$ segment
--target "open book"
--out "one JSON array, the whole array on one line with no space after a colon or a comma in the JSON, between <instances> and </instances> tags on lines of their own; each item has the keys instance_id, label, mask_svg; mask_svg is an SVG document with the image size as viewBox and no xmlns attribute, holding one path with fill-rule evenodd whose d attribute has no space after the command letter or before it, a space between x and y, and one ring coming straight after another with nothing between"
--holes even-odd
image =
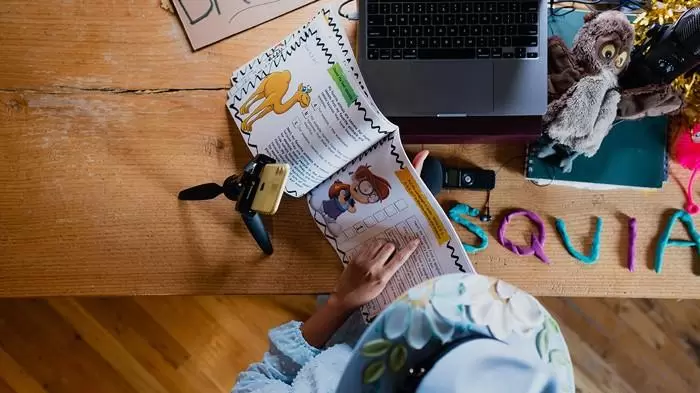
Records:
<instances>
[{"instance_id":1,"label":"open book","mask_svg":"<svg viewBox=\"0 0 700 393\"><path fill-rule=\"evenodd\" d=\"M325 236L337 252L343 263L349 262L367 242L377 238L389 239L400 247L416 237L421 239L420 247L389 283L384 293L362 309L366 318L371 318L408 289L431 277L454 272L475 272L450 222L414 169L401 144L398 128L381 114L367 91L348 40L329 10L323 9L313 20L261 55L233 73L227 105L252 154L263 153L292 166L285 192L294 197L306 195L311 214Z\"/></svg>"}]
</instances>

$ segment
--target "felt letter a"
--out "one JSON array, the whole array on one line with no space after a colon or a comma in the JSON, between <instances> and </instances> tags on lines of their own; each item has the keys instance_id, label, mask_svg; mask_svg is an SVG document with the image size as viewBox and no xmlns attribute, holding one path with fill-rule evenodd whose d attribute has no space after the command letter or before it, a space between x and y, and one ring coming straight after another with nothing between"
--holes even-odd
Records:
<instances>
[{"instance_id":1,"label":"felt letter a","mask_svg":"<svg viewBox=\"0 0 700 393\"><path fill-rule=\"evenodd\" d=\"M663 262L663 257L666 246L696 247L696 250L700 256L700 235L695 228L694 223L690 214L682 210L677 210L670 218L664 231L659 239L655 255L655 270L657 273L661 273ZM692 241L679 240L675 239L670 239L671 233L674 225L677 220L680 220L686 228L692 240Z\"/></svg>"}]
</instances>

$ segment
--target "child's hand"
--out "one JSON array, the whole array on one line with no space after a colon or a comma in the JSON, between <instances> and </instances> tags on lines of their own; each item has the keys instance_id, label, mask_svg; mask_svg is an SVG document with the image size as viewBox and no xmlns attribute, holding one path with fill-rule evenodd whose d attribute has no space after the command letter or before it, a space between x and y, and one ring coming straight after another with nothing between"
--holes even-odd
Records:
<instances>
[{"instance_id":1,"label":"child's hand","mask_svg":"<svg viewBox=\"0 0 700 393\"><path fill-rule=\"evenodd\" d=\"M421 174L424 162L428 156L429 155L429 151L427 150L423 150L418 153L417 153L412 162L412 164L419 175Z\"/></svg>"},{"instance_id":2,"label":"child's hand","mask_svg":"<svg viewBox=\"0 0 700 393\"><path fill-rule=\"evenodd\" d=\"M382 239L367 244L365 249L356 256L346 267L340 278L334 293L329 300L329 305L334 305L346 311L351 311L371 301L383 291L388 282L416 249L420 241L416 239L397 251L394 244Z\"/></svg>"},{"instance_id":3,"label":"child's hand","mask_svg":"<svg viewBox=\"0 0 700 393\"><path fill-rule=\"evenodd\" d=\"M338 198L339 202L343 203L342 204L346 203L351 196L349 191L343 190L339 193Z\"/></svg>"}]
</instances>

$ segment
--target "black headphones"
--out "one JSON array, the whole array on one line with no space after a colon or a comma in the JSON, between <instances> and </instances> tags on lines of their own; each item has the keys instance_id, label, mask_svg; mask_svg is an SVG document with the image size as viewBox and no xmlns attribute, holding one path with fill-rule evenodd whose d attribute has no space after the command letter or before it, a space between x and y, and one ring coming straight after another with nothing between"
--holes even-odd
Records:
<instances>
[{"instance_id":1,"label":"black headphones","mask_svg":"<svg viewBox=\"0 0 700 393\"><path fill-rule=\"evenodd\" d=\"M490 190L487 190L487 195L485 205L483 209L481 209L481 213L479 217L479 220L483 222L489 222L492 220L492 216L490 214Z\"/></svg>"}]
</instances>

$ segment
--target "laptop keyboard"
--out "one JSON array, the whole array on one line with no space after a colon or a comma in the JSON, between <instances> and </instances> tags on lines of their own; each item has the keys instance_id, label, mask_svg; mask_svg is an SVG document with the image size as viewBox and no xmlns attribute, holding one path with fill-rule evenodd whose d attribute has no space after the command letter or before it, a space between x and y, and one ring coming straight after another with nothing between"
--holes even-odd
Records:
<instances>
[{"instance_id":1,"label":"laptop keyboard","mask_svg":"<svg viewBox=\"0 0 700 393\"><path fill-rule=\"evenodd\" d=\"M367 0L367 59L372 60L428 59L517 59L538 57L538 3L517 1L483 2L466 0L447 2L434 1L430 2L407 0Z\"/></svg>"}]
</instances>

